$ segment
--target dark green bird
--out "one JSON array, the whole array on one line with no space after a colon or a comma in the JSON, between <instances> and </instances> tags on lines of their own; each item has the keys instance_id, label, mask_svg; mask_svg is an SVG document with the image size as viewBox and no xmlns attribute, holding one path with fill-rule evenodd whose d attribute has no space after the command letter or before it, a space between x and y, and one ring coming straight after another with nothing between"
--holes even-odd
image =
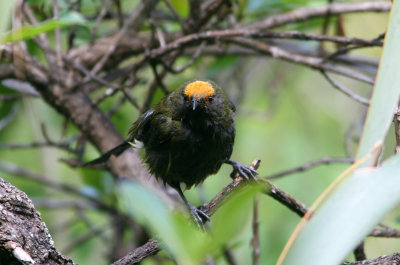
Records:
<instances>
[{"instance_id":1,"label":"dark green bird","mask_svg":"<svg viewBox=\"0 0 400 265\"><path fill-rule=\"evenodd\" d=\"M183 193L180 184L185 184L187 188L202 182L210 175L217 173L223 163L231 164L234 169L230 177L234 177L238 173L247 179L255 178L256 171L235 161L229 160L232 152L235 135L235 130L233 117L235 108L221 88L212 81L205 81L195 80L186 83L162 99L155 105L141 116L132 126L129 132L129 137L127 141L109 151L99 158L86 164L90 165L104 162L112 155L118 155L139 141L143 143L145 150L144 160L152 174L176 190L189 208L197 223L205 222L210 218L203 212L188 202Z\"/></svg>"}]
</instances>

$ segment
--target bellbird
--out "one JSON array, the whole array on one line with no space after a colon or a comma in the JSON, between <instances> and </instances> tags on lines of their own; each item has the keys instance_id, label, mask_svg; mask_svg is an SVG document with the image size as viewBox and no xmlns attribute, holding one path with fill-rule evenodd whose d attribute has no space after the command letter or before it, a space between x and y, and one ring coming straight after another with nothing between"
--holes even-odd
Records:
<instances>
[{"instance_id":1,"label":"bellbird","mask_svg":"<svg viewBox=\"0 0 400 265\"><path fill-rule=\"evenodd\" d=\"M183 183L189 188L202 182L210 175L217 173L223 163L233 165L232 179L238 173L247 179L255 178L256 171L235 161L229 160L233 148L235 133L233 115L235 111L235 107L227 97L225 93L218 85L211 81L192 80L186 83L162 99L138 119L130 128L128 140L104 154L99 158L85 164L90 165L104 162L112 155L118 156L125 150L139 142L143 143L145 150L144 161L152 174L175 189L188 207L198 225L210 219L206 214L189 203L183 193L180 184Z\"/></svg>"}]
</instances>

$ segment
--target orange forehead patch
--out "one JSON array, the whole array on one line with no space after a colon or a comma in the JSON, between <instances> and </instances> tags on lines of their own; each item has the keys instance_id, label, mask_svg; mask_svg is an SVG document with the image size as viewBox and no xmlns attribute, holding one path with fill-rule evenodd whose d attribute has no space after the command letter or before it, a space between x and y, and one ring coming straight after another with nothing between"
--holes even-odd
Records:
<instances>
[{"instance_id":1,"label":"orange forehead patch","mask_svg":"<svg viewBox=\"0 0 400 265\"><path fill-rule=\"evenodd\" d=\"M199 99L204 98L202 99L206 99L213 95L214 95L215 91L211 84L207 82L203 81L196 81L189 83L185 88L184 93L187 97L191 98L192 97Z\"/></svg>"}]
</instances>

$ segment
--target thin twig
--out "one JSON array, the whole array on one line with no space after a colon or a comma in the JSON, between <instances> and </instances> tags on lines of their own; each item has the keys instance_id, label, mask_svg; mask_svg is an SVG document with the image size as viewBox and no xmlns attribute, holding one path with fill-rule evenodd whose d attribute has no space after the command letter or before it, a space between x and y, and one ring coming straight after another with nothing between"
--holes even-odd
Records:
<instances>
[{"instance_id":1,"label":"thin twig","mask_svg":"<svg viewBox=\"0 0 400 265\"><path fill-rule=\"evenodd\" d=\"M35 14L33 12L27 4L24 4L23 7L23 11L25 15L26 16L27 16L29 20L32 25L36 25L39 23L36 18ZM37 37L41 40L36 42L41 44L40 48L41 47L45 47L47 51L48 50L52 50L48 39L46 34L43 33L38 36L40 37ZM53 65L56 63L57 63L52 55L53 54L48 54L45 52L44 54L49 65Z\"/></svg>"},{"instance_id":2,"label":"thin twig","mask_svg":"<svg viewBox=\"0 0 400 265\"><path fill-rule=\"evenodd\" d=\"M273 179L278 178L292 174L305 171L313 167L324 164L327 165L331 163L353 163L355 159L351 158L338 158L328 157L324 157L311 162L310 162L294 168L274 174L266 177L268 179Z\"/></svg>"},{"instance_id":3,"label":"thin twig","mask_svg":"<svg viewBox=\"0 0 400 265\"><path fill-rule=\"evenodd\" d=\"M398 153L400 152L400 128L399 124L400 110L400 99L397 107L397 111L395 112L393 121L394 125L396 145L395 152Z\"/></svg>"},{"instance_id":4,"label":"thin twig","mask_svg":"<svg viewBox=\"0 0 400 265\"><path fill-rule=\"evenodd\" d=\"M359 261L365 260L367 259L364 248L364 241L362 241L356 248L353 252L356 260Z\"/></svg>"},{"instance_id":5,"label":"thin twig","mask_svg":"<svg viewBox=\"0 0 400 265\"><path fill-rule=\"evenodd\" d=\"M344 44L357 44L369 46L382 46L382 42L378 40L368 40L339 36L332 36L320 35L309 33L304 33L295 31L281 32L268 32L251 29L229 29L225 30L215 30L198 33L190 34L177 39L164 47L157 48L150 51L151 58L157 57L176 49L180 48L193 42L204 40L226 39L230 39L235 37L258 38L285 39L310 40L317 41L327 41Z\"/></svg>"},{"instance_id":6,"label":"thin twig","mask_svg":"<svg viewBox=\"0 0 400 265\"><path fill-rule=\"evenodd\" d=\"M150 62L150 65L155 78L156 83L157 81L158 86L160 86L162 90L163 90L165 94L168 94L169 92L168 88L167 88L162 80L166 73L165 72L162 76L158 73L157 69L156 64L153 60L153 62Z\"/></svg>"},{"instance_id":7,"label":"thin twig","mask_svg":"<svg viewBox=\"0 0 400 265\"><path fill-rule=\"evenodd\" d=\"M122 28L125 22L124 23L124 18L122 10L122 8L120 0L115 0L114 3L116 6L118 18L118 24L119 28Z\"/></svg>"},{"instance_id":8,"label":"thin twig","mask_svg":"<svg viewBox=\"0 0 400 265\"><path fill-rule=\"evenodd\" d=\"M360 12L380 12L389 11L392 5L391 2L375 1L370 2L340 3L335 3L318 7L306 8L300 8L296 10L283 14L271 16L263 20L255 22L246 26L247 28L258 29L267 29L281 26L287 24L306 20L317 17L324 16L329 12L332 15Z\"/></svg>"},{"instance_id":9,"label":"thin twig","mask_svg":"<svg viewBox=\"0 0 400 265\"><path fill-rule=\"evenodd\" d=\"M266 186L265 187L264 193L268 195L276 200L298 215L298 216L303 217L308 210L308 207L292 196L279 189L278 187L267 179L263 178L259 178L259 182L264 183L262 184Z\"/></svg>"},{"instance_id":10,"label":"thin twig","mask_svg":"<svg viewBox=\"0 0 400 265\"><path fill-rule=\"evenodd\" d=\"M36 208L42 208L56 210L62 210L70 208L75 209L93 209L96 207L94 204L84 200L64 200L51 198L51 199L45 198L47 199L41 198L34 198L32 199Z\"/></svg>"},{"instance_id":11,"label":"thin twig","mask_svg":"<svg viewBox=\"0 0 400 265\"><path fill-rule=\"evenodd\" d=\"M77 238L74 240L70 241L68 245L66 246L62 252L63 253L67 253L67 254L71 252L77 247L96 236L97 236L101 235L107 232L107 226L100 226L90 230L86 233L81 235Z\"/></svg>"},{"instance_id":12,"label":"thin twig","mask_svg":"<svg viewBox=\"0 0 400 265\"><path fill-rule=\"evenodd\" d=\"M348 96L354 100L366 106L367 106L370 104L370 100L362 97L358 95L352 91L348 89L339 83L330 76L325 70L321 70L321 72L323 75L329 82L332 86L344 94Z\"/></svg>"},{"instance_id":13,"label":"thin twig","mask_svg":"<svg viewBox=\"0 0 400 265\"><path fill-rule=\"evenodd\" d=\"M6 163L0 161L0 170L12 174L28 179L32 180L45 185L52 188L66 192L75 194L81 197L86 199L91 202L95 203L99 209L107 211L112 213L117 214L116 210L95 197L91 196L77 188L68 184L62 183L57 181L52 178L47 177L36 173L31 172L12 164Z\"/></svg>"},{"instance_id":14,"label":"thin twig","mask_svg":"<svg viewBox=\"0 0 400 265\"><path fill-rule=\"evenodd\" d=\"M58 70L58 72L62 69L63 65L62 64L62 58L61 39L61 32L59 27L58 26L55 30L56 48L56 58ZM58 1L57 0L53 0L53 16L56 21L59 17L58 5Z\"/></svg>"},{"instance_id":15,"label":"thin twig","mask_svg":"<svg viewBox=\"0 0 400 265\"><path fill-rule=\"evenodd\" d=\"M235 258L231 250L226 248L225 248L223 252L226 262L230 265L238 265L238 263Z\"/></svg>"},{"instance_id":16,"label":"thin twig","mask_svg":"<svg viewBox=\"0 0 400 265\"><path fill-rule=\"evenodd\" d=\"M263 42L253 40L240 37L236 37L229 40L230 41L236 43L245 47L250 48L269 55L275 58L281 59L289 62L307 66L316 69L329 71L360 81L373 85L375 80L371 78L362 74L351 72L334 66L329 64L323 63L322 59L318 57L304 56L299 54L295 54L283 49L276 46L271 46Z\"/></svg>"},{"instance_id":17,"label":"thin twig","mask_svg":"<svg viewBox=\"0 0 400 265\"><path fill-rule=\"evenodd\" d=\"M185 64L175 69L171 66L167 64L162 60L159 60L162 65L170 72L174 73L175 74L180 73L187 69L188 68L193 65L197 58L199 58L205 46L205 41L203 41L196 50L192 57L191 57L190 61Z\"/></svg>"},{"instance_id":18,"label":"thin twig","mask_svg":"<svg viewBox=\"0 0 400 265\"><path fill-rule=\"evenodd\" d=\"M119 98L116 104L115 104L104 114L108 117L110 117L114 115L118 110L125 102L128 99L124 96L123 96ZM136 109L140 110L140 106Z\"/></svg>"},{"instance_id":19,"label":"thin twig","mask_svg":"<svg viewBox=\"0 0 400 265\"><path fill-rule=\"evenodd\" d=\"M160 247L158 242L154 239L150 239L148 242L141 246L135 249L128 252L125 256L111 264L112 265L120 265L137 264L146 258L150 256L152 256L156 254L160 251Z\"/></svg>"},{"instance_id":20,"label":"thin twig","mask_svg":"<svg viewBox=\"0 0 400 265\"><path fill-rule=\"evenodd\" d=\"M199 0L189 0L190 8L189 22L191 26L195 25L199 18L202 16L201 11L201 1Z\"/></svg>"},{"instance_id":21,"label":"thin twig","mask_svg":"<svg viewBox=\"0 0 400 265\"><path fill-rule=\"evenodd\" d=\"M154 7L157 4L158 0L150 0L144 1L139 3L131 13L131 14L115 38L115 39L108 48L106 52L93 68L91 74L95 75L98 71L102 69L105 64L110 56L111 56L118 46L119 43L122 39L129 31L132 33L136 33L144 22L144 20L148 15L149 13ZM88 75L85 79L86 83L90 78Z\"/></svg>"},{"instance_id":22,"label":"thin twig","mask_svg":"<svg viewBox=\"0 0 400 265\"><path fill-rule=\"evenodd\" d=\"M11 101L19 99L24 97L25 96L29 96L25 94L14 94L12 95L0 95L0 101Z\"/></svg>"},{"instance_id":23,"label":"thin twig","mask_svg":"<svg viewBox=\"0 0 400 265\"><path fill-rule=\"evenodd\" d=\"M39 142L19 143L4 143L0 142L0 149L26 149L31 148L50 147L54 147L67 151L71 153L75 153L77 151L69 147L70 144L69 141L65 142L50 142L44 141L46 142Z\"/></svg>"},{"instance_id":24,"label":"thin twig","mask_svg":"<svg viewBox=\"0 0 400 265\"><path fill-rule=\"evenodd\" d=\"M15 117L17 113L18 108L18 104L13 104L13 105L10 112L7 115L7 116L0 120L0 131L6 127Z\"/></svg>"},{"instance_id":25,"label":"thin twig","mask_svg":"<svg viewBox=\"0 0 400 265\"><path fill-rule=\"evenodd\" d=\"M182 19L177 12L175 8L170 1L171 0L164 0L164 2L167 6L170 11L171 11L172 15L176 21L180 24L181 27L183 32L186 32L187 30L187 25Z\"/></svg>"},{"instance_id":26,"label":"thin twig","mask_svg":"<svg viewBox=\"0 0 400 265\"><path fill-rule=\"evenodd\" d=\"M253 220L252 227L253 237L251 241L252 251L252 259L253 265L259 265L260 252L260 248L259 229L258 210L258 200L259 199L255 198L253 204Z\"/></svg>"},{"instance_id":27,"label":"thin twig","mask_svg":"<svg viewBox=\"0 0 400 265\"><path fill-rule=\"evenodd\" d=\"M106 15L108 10L107 5L109 5L110 1L110 0L106 1L105 1L104 5L105 5L99 13L97 17L96 18L95 22L91 29L89 40L89 43L93 44L97 33L97 30L101 22L104 18Z\"/></svg>"}]
</instances>

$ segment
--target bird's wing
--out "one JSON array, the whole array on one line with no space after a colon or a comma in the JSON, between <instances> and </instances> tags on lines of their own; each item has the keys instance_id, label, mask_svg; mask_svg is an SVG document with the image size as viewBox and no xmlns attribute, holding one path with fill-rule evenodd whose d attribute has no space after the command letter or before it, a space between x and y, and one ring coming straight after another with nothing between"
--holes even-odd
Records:
<instances>
[{"instance_id":1,"label":"bird's wing","mask_svg":"<svg viewBox=\"0 0 400 265\"><path fill-rule=\"evenodd\" d=\"M144 128L145 130L149 123L149 122L152 118L154 114L154 110L152 109L151 109L142 114L142 116L134 123L133 123L128 133L129 137L128 136L129 141L134 141L134 139L136 139L141 140Z\"/></svg>"},{"instance_id":2,"label":"bird's wing","mask_svg":"<svg viewBox=\"0 0 400 265\"><path fill-rule=\"evenodd\" d=\"M154 115L152 119L149 123L148 129L146 131L146 136L143 140L147 145L152 146L157 146L169 142L172 138L179 137L182 133L182 125L180 121L173 120L169 115L161 114L157 114L159 115Z\"/></svg>"}]
</instances>

